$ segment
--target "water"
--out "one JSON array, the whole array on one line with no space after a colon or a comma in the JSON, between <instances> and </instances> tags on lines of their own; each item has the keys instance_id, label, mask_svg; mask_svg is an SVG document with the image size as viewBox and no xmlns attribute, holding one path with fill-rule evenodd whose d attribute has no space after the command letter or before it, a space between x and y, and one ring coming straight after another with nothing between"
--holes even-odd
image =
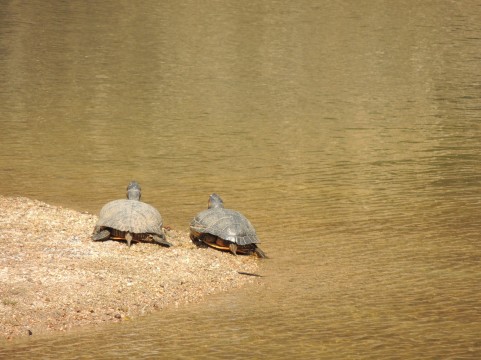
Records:
<instances>
[{"instance_id":1,"label":"water","mask_svg":"<svg viewBox=\"0 0 481 360\"><path fill-rule=\"evenodd\" d=\"M129 2L3 2L0 12L0 131L0 194L26 196L96 214L105 202L123 195L126 184L134 178L143 186L143 199L159 209L169 226L186 230L193 215L205 207L210 192L221 193L227 206L241 211L252 221L271 260L261 262L261 285L215 296L197 304L174 307L134 322L1 343L0 357L73 358L371 358L478 358L481 354L481 302L479 229L481 224L481 98L479 3L475 1L404 2L231 1Z\"/></svg>"}]
</instances>

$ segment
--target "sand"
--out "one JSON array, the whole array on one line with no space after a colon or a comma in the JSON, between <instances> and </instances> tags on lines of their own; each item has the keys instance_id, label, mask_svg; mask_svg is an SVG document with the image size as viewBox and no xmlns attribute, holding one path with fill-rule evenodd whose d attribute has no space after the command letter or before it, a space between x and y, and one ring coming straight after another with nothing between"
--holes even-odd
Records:
<instances>
[{"instance_id":1,"label":"sand","mask_svg":"<svg viewBox=\"0 0 481 360\"><path fill-rule=\"evenodd\" d=\"M252 256L238 256L208 248L199 248L192 244L186 231L167 230L167 240L174 245L168 248L148 243L134 243L129 249L125 242L115 241L93 242L90 237L98 216L47 204L43 202L22 197L10 197L0 196L0 336L9 339L22 336L32 336L52 331L63 331L82 326L99 326L104 323L122 321L158 311L170 305L198 301L208 295L240 287L248 283L259 281L258 277L244 275L239 272L254 273L258 272L259 260Z\"/></svg>"}]
</instances>

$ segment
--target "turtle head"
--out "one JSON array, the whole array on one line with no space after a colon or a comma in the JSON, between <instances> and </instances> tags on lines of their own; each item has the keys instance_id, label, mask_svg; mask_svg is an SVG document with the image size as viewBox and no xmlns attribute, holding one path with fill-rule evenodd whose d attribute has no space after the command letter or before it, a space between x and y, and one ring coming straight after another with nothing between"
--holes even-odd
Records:
<instances>
[{"instance_id":1,"label":"turtle head","mask_svg":"<svg viewBox=\"0 0 481 360\"><path fill-rule=\"evenodd\" d=\"M208 207L208 209L215 208L224 208L223 201L220 196L214 193L209 196Z\"/></svg>"},{"instance_id":2,"label":"turtle head","mask_svg":"<svg viewBox=\"0 0 481 360\"><path fill-rule=\"evenodd\" d=\"M140 200L141 194L141 188L139 184L135 181L131 181L133 182L130 182L127 188L127 198L130 200Z\"/></svg>"}]
</instances>

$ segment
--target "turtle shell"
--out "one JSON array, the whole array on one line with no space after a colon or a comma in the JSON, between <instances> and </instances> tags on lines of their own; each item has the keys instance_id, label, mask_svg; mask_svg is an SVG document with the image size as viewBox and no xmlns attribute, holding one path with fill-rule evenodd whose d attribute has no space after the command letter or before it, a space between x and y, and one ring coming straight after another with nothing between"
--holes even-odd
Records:
<instances>
[{"instance_id":1,"label":"turtle shell","mask_svg":"<svg viewBox=\"0 0 481 360\"><path fill-rule=\"evenodd\" d=\"M96 226L110 228L124 232L129 232L135 234L148 233L163 236L162 227L163 223L162 218L157 209L150 205L137 200L119 199L108 203L100 210L99 219Z\"/></svg>"},{"instance_id":2,"label":"turtle shell","mask_svg":"<svg viewBox=\"0 0 481 360\"><path fill-rule=\"evenodd\" d=\"M220 238L226 241L234 243L241 246L260 243L259 242L254 228L247 218L237 211L223 208L210 208L197 214L190 224L190 229L192 233L205 234L211 234Z\"/></svg>"}]
</instances>

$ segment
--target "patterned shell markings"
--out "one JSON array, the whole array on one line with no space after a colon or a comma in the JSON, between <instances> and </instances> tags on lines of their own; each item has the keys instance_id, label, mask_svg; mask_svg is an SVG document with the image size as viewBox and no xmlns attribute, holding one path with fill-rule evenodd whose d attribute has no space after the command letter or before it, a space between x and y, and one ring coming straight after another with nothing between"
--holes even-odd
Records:
<instances>
[{"instance_id":1,"label":"patterned shell markings","mask_svg":"<svg viewBox=\"0 0 481 360\"><path fill-rule=\"evenodd\" d=\"M228 241L241 245L255 244L259 243L254 227L247 218L237 211L223 208L212 208L200 212L191 222L191 228L199 233L208 233Z\"/></svg>"},{"instance_id":2,"label":"patterned shell markings","mask_svg":"<svg viewBox=\"0 0 481 360\"><path fill-rule=\"evenodd\" d=\"M108 227L122 231L134 233L145 233L162 234L162 226L163 224L161 214L153 207L140 201L124 199L119 199L107 203L101 210L99 216L98 226Z\"/></svg>"}]
</instances>

